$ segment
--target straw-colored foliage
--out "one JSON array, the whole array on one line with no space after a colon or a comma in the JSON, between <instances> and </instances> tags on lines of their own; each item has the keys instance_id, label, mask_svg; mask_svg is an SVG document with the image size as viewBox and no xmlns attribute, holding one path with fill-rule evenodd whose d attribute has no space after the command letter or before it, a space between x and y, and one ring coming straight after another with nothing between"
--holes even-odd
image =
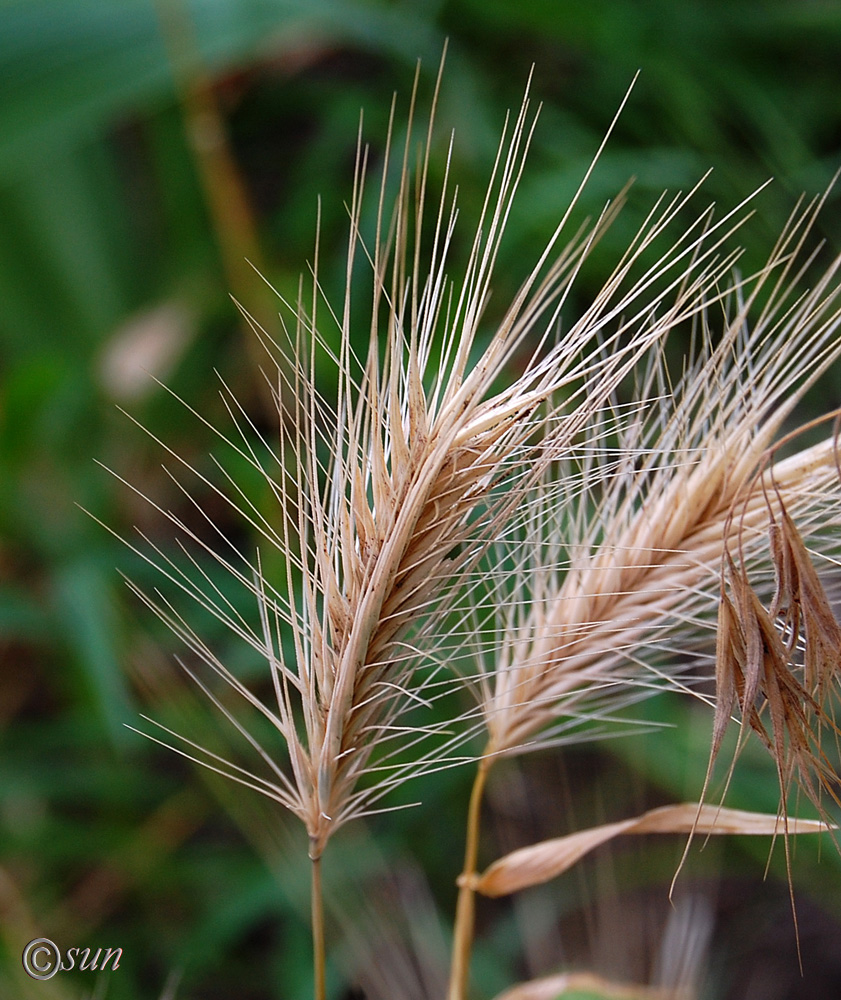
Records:
<instances>
[{"instance_id":1,"label":"straw-colored foliage","mask_svg":"<svg viewBox=\"0 0 841 1000\"><path fill-rule=\"evenodd\" d=\"M614 982L588 972L562 973L519 984L497 995L496 1000L561 1000L565 997L576 998L590 998L602 1000L684 1000L685 994L672 989L659 987L645 987L631 984Z\"/></svg>"},{"instance_id":2,"label":"straw-colored foliage","mask_svg":"<svg viewBox=\"0 0 841 1000\"><path fill-rule=\"evenodd\" d=\"M636 817L596 827L522 848L494 862L485 872L471 880L471 887L485 896L496 897L509 894L556 878L598 847L621 835L700 833L711 835L748 835L775 836L783 831L784 826L782 817L695 803L683 803L656 808ZM790 833L812 833L826 831L826 824L816 820L789 819L785 825Z\"/></svg>"}]
</instances>

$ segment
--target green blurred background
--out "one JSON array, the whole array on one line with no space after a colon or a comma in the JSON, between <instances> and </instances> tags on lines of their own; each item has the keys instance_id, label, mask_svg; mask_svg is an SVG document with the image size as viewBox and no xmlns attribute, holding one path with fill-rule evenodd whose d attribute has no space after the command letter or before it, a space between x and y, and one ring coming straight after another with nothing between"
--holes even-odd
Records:
<instances>
[{"instance_id":1,"label":"green blurred background","mask_svg":"<svg viewBox=\"0 0 841 1000\"><path fill-rule=\"evenodd\" d=\"M178 644L131 595L120 573L154 589L155 574L95 520L128 537L138 525L166 550L174 534L100 462L185 519L190 509L160 467L165 453L130 417L201 468L218 444L206 427L148 377L154 373L209 422L225 423L219 376L267 429L257 350L230 298L231 294L271 330L277 302L246 259L289 298L313 253L317 198L321 196L322 276L328 292L339 295L359 110L376 159L383 146L392 92L404 112L420 58L422 105L429 99L445 39L450 38L436 144L439 174L450 128L457 132L453 168L464 216L473 218L481 201L506 109L518 107L532 63L534 96L545 104L499 266L491 312L517 288L576 187L637 68L642 73L581 209L595 212L634 175L630 203L579 286L581 301L659 191L690 188L712 166L699 201L729 208L773 175L741 237L747 267L762 262L800 193L823 192L841 163L841 3L623 0L581 5L563 0L355 0L4 0L0 5L0 339L0 996L29 998L294 998L311 991L302 844L296 826L250 794L240 793L126 729L145 711L224 749L225 733L171 663ZM331 858L334 898L346 900L356 932L333 928L332 996L349 1000L371 964L388 965L414 926L432 969L446 946L469 775L452 771L416 793L434 801L434 817L415 809L345 833ZM834 852L799 843L794 865L807 977L798 976L779 849L766 888L760 885L768 844L718 848L695 860L692 874L718 913L709 997L818 997L841 996L841 867ZM648 802L698 796L710 721L666 701L650 707L674 732L619 742L610 755L588 751L530 763L500 786L490 857L510 843L624 815ZM662 896L681 846L658 844L603 860L585 881L535 894L525 908L486 906L477 958L478 987L487 995L541 965L592 961L604 974L647 975L638 958L599 947L611 912L644 926L666 919ZM62 944L123 947L122 967L109 977L64 973L47 982L30 981L19 968L22 945L42 933ZM733 790L733 805L774 809L777 778L760 756L748 759ZM247 676L259 670L210 619L207 641ZM832 253L841 249L841 202L832 192L817 227ZM211 494L197 497L242 545L253 545ZM523 807L515 830L503 804L517 795L552 807ZM838 405L837 383L814 406Z\"/></svg>"}]
</instances>

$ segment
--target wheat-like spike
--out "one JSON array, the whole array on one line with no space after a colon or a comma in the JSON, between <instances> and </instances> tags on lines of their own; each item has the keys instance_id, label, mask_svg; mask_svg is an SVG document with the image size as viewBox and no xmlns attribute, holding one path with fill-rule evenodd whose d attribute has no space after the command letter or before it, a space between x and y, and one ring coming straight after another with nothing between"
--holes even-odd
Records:
<instances>
[{"instance_id":1,"label":"wheat-like spike","mask_svg":"<svg viewBox=\"0 0 841 1000\"><path fill-rule=\"evenodd\" d=\"M307 821L313 853L318 854L338 819L351 814L356 786L374 746L363 734L392 723L402 701L391 696L410 685L411 667L395 647L417 619L433 611L445 581L459 562L450 553L478 533L493 536L515 505L518 485L494 498L495 483L512 481L512 469L529 457L528 441L556 415L543 404L564 386L577 386L581 401L564 420L553 419L547 438L529 459L533 469L572 438L596 399L612 390L632 362L663 330L648 322L629 347L619 347L617 334L606 337L602 363L577 360L585 343L613 310L625 312L651 280L649 274L614 306L606 293L560 347L533 361L515 384L488 396L510 356L552 301L551 285L542 284L531 300L526 294L540 272L534 271L489 345L469 369L467 365L503 221L520 171L526 109L524 105L503 163L498 197L484 242L478 240L445 335L444 355L453 360L445 381L438 371L433 392L427 397L414 333L404 333L403 263L399 255L393 267L388 338L381 363L374 339L361 374L352 375L350 348L342 348L343 406L325 486L318 485L313 443L298 460L310 470L302 494L309 492L310 512L301 536L310 540L311 563L305 593L307 633L298 639L310 676L316 679L319 724L306 734L314 787ZM439 274L433 274L417 300L417 325L440 313L435 289L444 287ZM688 296L673 304L670 321L696 308L696 299ZM377 694L384 678L391 678L388 700ZM687 271L679 269L674 284L687 284ZM398 203L397 232L404 227L402 203ZM589 239L572 259L576 262L593 241ZM554 278L566 278L567 259ZM350 331L345 327L342 344L350 344ZM445 343L457 337L457 350Z\"/></svg>"},{"instance_id":2,"label":"wheat-like spike","mask_svg":"<svg viewBox=\"0 0 841 1000\"><path fill-rule=\"evenodd\" d=\"M841 353L836 277L841 261L835 260L811 291L796 298L785 281L798 265L798 253L814 215L814 206L792 221L765 268L750 282L738 282L733 294L721 299L725 321L724 335L716 349L705 346L679 385L671 390L657 354L642 391L654 394L645 416L639 410L611 417L622 437L616 448L595 448L566 467L561 478L573 482L570 498L545 502L553 490L542 482L529 522L516 543L533 554L521 566L496 656L485 660L473 685L487 721L490 754L509 753L544 743L553 736L552 721L581 711L582 700L612 684L619 699L642 666L652 667L649 647L660 660L686 642L689 631L705 633L713 623L724 540L737 532L746 556L756 562L764 550L768 577L774 576L764 539L771 474L765 466L767 451L799 398ZM816 518L839 517L835 442L827 441L777 464L772 484L793 517L807 526ZM774 285L754 321L750 310L770 284ZM836 553L839 546L826 536L819 541L825 556ZM704 312L704 343L709 344L711 316ZM566 513L571 506L579 512L578 521ZM671 667L673 683L679 662Z\"/></svg>"},{"instance_id":3,"label":"wheat-like spike","mask_svg":"<svg viewBox=\"0 0 841 1000\"><path fill-rule=\"evenodd\" d=\"M286 303L281 336L275 340L242 311L275 364L266 376L280 415L280 449L264 439L223 383L221 394L234 431L215 431L235 457L263 475L270 505L257 504L219 462L221 482L192 468L164 445L177 470L171 473L189 501L192 476L241 516L258 540L254 557L239 552L198 506L201 531L161 509L184 542L181 562L147 540L136 547L171 583L230 628L267 664L273 702L265 705L217 656L162 594L143 597L238 699L280 737L277 748L252 732L222 696L211 696L268 768L272 777L250 781L296 813L306 825L314 859L341 824L376 807L385 793L410 777L464 758L463 746L483 725L480 711L443 723L417 721L418 712L453 692L442 672L469 650L465 595L480 593L489 553L521 523L544 517L559 494L546 477L589 437L598 455L589 459L590 482L563 488L586 502L598 481L610 477L599 440L617 427L608 402L634 366L652 355L675 325L702 322L705 311L726 298L720 288L739 254L722 249L744 215L741 206L714 223L708 211L673 233L695 192L658 200L589 308L559 336L559 315L581 265L621 206L621 197L562 244L575 199L495 330L484 338L482 324L495 264L536 121L527 91L520 112L506 125L466 267L457 281L448 276L449 253L458 213L448 171L432 214L433 247L424 266L430 124L416 187L411 182L414 141L408 128L396 199L390 211L386 197L394 152L390 131L371 243L362 231L369 159L360 135L352 196L345 296L341 308L332 309L321 287L318 243L311 270L312 292ZM367 348L359 355L352 329L359 265L368 262L371 323ZM484 716L496 726L526 698L545 703L550 691L516 682ZM614 520L627 534L602 551L605 564L644 542L633 534L632 500L615 504ZM210 557L253 602L255 621L205 567ZM243 782L242 771L207 754L207 764ZM505 384L511 360L526 354L519 376ZM572 569L567 586L587 591L580 567ZM534 567L522 561L515 572L523 582ZM317 383L332 364L335 384ZM338 348L330 348L329 325L338 330ZM505 599L507 584L499 583L496 597Z\"/></svg>"}]
</instances>

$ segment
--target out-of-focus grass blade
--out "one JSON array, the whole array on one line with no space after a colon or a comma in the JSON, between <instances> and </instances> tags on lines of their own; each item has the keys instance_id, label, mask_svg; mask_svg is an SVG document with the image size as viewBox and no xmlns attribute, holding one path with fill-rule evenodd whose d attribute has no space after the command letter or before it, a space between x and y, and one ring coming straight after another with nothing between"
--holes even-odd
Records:
<instances>
[{"instance_id":1,"label":"out-of-focus grass blade","mask_svg":"<svg viewBox=\"0 0 841 1000\"><path fill-rule=\"evenodd\" d=\"M64 640L85 672L89 688L88 696L93 702L115 744L122 745L132 740L123 724L136 718L136 713L130 706L130 700L117 654L114 596L111 587L111 577L106 575L100 566L81 558L58 572L55 579L56 613Z\"/></svg>"},{"instance_id":2,"label":"out-of-focus grass blade","mask_svg":"<svg viewBox=\"0 0 841 1000\"><path fill-rule=\"evenodd\" d=\"M18 170L34 153L92 132L117 112L139 108L161 94L172 91L172 75L154 0L123 0L118 5L94 0L11 0L0 8L0 133L0 179ZM333 38L352 38L376 48L397 51L413 60L420 55L434 61L440 51L440 40L431 36L427 20L359 0L255 0L246 5L232 0L159 0L163 3L182 3L192 22L196 44L207 70L215 72L278 47L286 39L297 40L303 31Z\"/></svg>"}]
</instances>

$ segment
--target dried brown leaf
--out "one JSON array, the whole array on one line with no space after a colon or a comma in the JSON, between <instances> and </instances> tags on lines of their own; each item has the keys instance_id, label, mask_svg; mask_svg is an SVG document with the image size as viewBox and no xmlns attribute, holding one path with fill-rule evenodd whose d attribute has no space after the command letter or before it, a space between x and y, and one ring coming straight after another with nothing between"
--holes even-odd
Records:
<instances>
[{"instance_id":1,"label":"dried brown leaf","mask_svg":"<svg viewBox=\"0 0 841 1000\"><path fill-rule=\"evenodd\" d=\"M521 848L496 861L474 881L473 888L484 895L498 897L549 881L572 867L583 857L597 847L618 836L625 834L676 833L686 834L697 832L713 835L733 834L773 836L783 831L785 824L790 833L812 833L830 829L824 821L796 819L695 803L682 803L658 808L629 819L588 829Z\"/></svg>"},{"instance_id":2,"label":"dried brown leaf","mask_svg":"<svg viewBox=\"0 0 841 1000\"><path fill-rule=\"evenodd\" d=\"M716 702L710 758L711 768L719 752L722 740L728 726L737 697L737 689L743 688L742 667L745 657L743 636L739 628L737 612L732 602L722 586L718 615L715 676L716 680Z\"/></svg>"},{"instance_id":3,"label":"dried brown leaf","mask_svg":"<svg viewBox=\"0 0 841 1000\"><path fill-rule=\"evenodd\" d=\"M783 520L782 530L793 562L797 583L796 600L802 610L805 647L804 660L804 681L806 688L820 700L830 684L841 672L841 628L832 611L830 603L804 542L791 517L783 506L782 516Z\"/></svg>"},{"instance_id":4,"label":"dried brown leaf","mask_svg":"<svg viewBox=\"0 0 841 1000\"><path fill-rule=\"evenodd\" d=\"M825 699L841 670L841 630L801 534L777 491L780 519L770 513L769 548L775 573L775 590L768 610L749 581L744 563L737 566L728 552L719 608L716 675L717 701L706 787L736 700L743 725L754 731L775 761L783 803L794 779L823 816L822 793L826 792L837 802L837 774L821 748L821 731L825 724L838 731L834 721L824 710ZM728 596L725 578L733 596Z\"/></svg>"},{"instance_id":5,"label":"dried brown leaf","mask_svg":"<svg viewBox=\"0 0 841 1000\"><path fill-rule=\"evenodd\" d=\"M674 990L609 981L597 975L587 972L573 972L552 975L520 983L498 994L495 1000L556 1000L570 993L586 992L595 994L608 1000L675 1000L679 995Z\"/></svg>"}]
</instances>

